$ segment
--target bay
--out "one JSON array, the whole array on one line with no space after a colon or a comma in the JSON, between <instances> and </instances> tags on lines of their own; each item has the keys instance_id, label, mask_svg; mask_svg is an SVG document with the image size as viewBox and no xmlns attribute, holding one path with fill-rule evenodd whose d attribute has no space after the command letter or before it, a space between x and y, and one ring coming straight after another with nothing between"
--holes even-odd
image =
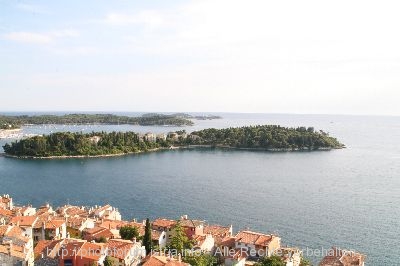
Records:
<instances>
[{"instance_id":1,"label":"bay","mask_svg":"<svg viewBox=\"0 0 400 266\"><path fill-rule=\"evenodd\" d=\"M177 218L184 214L193 218L204 219L209 223L233 224L235 231L248 228L257 231L280 234L283 243L305 249L327 249L333 245L356 250L367 254L367 265L396 265L400 256L398 249L400 238L400 117L268 114L235 114L221 113L223 119L195 121L195 126L185 128L187 132L210 127L221 128L235 126L265 124L277 124L285 126L309 126L327 131L346 145L347 149L316 152L261 152L203 149L166 151L109 158L102 158L55 160L22 160L0 157L0 193L11 195L18 204L31 204L38 206L47 202L55 206L67 204L88 205L110 204L118 208L126 219L138 219L162 217ZM167 127L147 127L128 125L105 126L101 125L45 125L23 127L22 134L40 134L58 131L106 131L167 132L184 128ZM313 262L318 262L319 257L312 257ZM2 145L9 140L0 140Z\"/></svg>"}]
</instances>

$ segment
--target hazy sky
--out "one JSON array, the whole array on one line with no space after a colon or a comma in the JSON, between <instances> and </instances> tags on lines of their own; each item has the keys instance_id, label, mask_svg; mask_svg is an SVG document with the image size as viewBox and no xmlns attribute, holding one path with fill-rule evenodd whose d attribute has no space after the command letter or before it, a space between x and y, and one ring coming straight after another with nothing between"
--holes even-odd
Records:
<instances>
[{"instance_id":1,"label":"hazy sky","mask_svg":"<svg viewBox=\"0 0 400 266\"><path fill-rule=\"evenodd\" d=\"M297 1L236 0L172 1L97 1L0 1L0 111L51 110L114 111L196 111L310 113L378 114L400 115L400 3L396 1Z\"/></svg>"}]
</instances>

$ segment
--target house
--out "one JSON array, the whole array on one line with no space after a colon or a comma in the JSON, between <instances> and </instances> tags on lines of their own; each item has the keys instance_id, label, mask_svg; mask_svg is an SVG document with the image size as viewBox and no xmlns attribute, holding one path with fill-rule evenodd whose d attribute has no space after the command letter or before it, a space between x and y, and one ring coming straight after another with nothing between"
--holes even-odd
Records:
<instances>
[{"instance_id":1,"label":"house","mask_svg":"<svg viewBox=\"0 0 400 266\"><path fill-rule=\"evenodd\" d=\"M62 246L65 240L61 239L62 240L39 240L36 244L35 248L34 249L34 254L35 262L43 258L53 258L57 257L58 253L58 251Z\"/></svg>"},{"instance_id":2,"label":"house","mask_svg":"<svg viewBox=\"0 0 400 266\"><path fill-rule=\"evenodd\" d=\"M145 247L140 244L140 242L117 239L119 240L113 239L107 242L106 246L108 251L107 254L113 261L113 265L118 266L137 266L140 262L146 255Z\"/></svg>"},{"instance_id":3,"label":"house","mask_svg":"<svg viewBox=\"0 0 400 266\"><path fill-rule=\"evenodd\" d=\"M173 229L177 222L175 220L171 220L163 218L158 218L152 222L152 229L161 232L159 233L165 232L165 239L166 245L169 244L169 243L172 238L174 233Z\"/></svg>"},{"instance_id":4,"label":"house","mask_svg":"<svg viewBox=\"0 0 400 266\"><path fill-rule=\"evenodd\" d=\"M0 209L0 225L5 225L9 223L12 218L14 214L13 211L5 209Z\"/></svg>"},{"instance_id":5,"label":"house","mask_svg":"<svg viewBox=\"0 0 400 266\"><path fill-rule=\"evenodd\" d=\"M189 264L184 262L180 261L180 259L175 259L170 257L154 255L152 256L147 257L142 265L145 266L190 266Z\"/></svg>"},{"instance_id":6,"label":"house","mask_svg":"<svg viewBox=\"0 0 400 266\"><path fill-rule=\"evenodd\" d=\"M134 221L130 222L124 221L103 219L97 222L96 221L96 226L109 229L112 233L113 234L113 238L121 238L119 231L123 226L129 226L136 227L138 230L139 236L143 236L144 235L145 227L144 223L138 223Z\"/></svg>"},{"instance_id":7,"label":"house","mask_svg":"<svg viewBox=\"0 0 400 266\"><path fill-rule=\"evenodd\" d=\"M167 135L163 133L159 134L157 134L157 139L159 140L166 141L167 137Z\"/></svg>"},{"instance_id":8,"label":"house","mask_svg":"<svg viewBox=\"0 0 400 266\"><path fill-rule=\"evenodd\" d=\"M211 252L214 247L214 238L209 234L206 234L202 235L197 235L193 236L192 240L194 243L194 247L195 249L199 249L203 251L206 251Z\"/></svg>"},{"instance_id":9,"label":"house","mask_svg":"<svg viewBox=\"0 0 400 266\"><path fill-rule=\"evenodd\" d=\"M345 250L336 247L332 247L328 252L327 257L326 255L320 263L319 266L364 266L366 257L365 255L353 251Z\"/></svg>"},{"instance_id":10,"label":"house","mask_svg":"<svg viewBox=\"0 0 400 266\"><path fill-rule=\"evenodd\" d=\"M227 253L223 256L224 260L224 265L227 266L245 266L246 264L247 253L241 250L237 249L235 250L230 250L232 251Z\"/></svg>"},{"instance_id":11,"label":"house","mask_svg":"<svg viewBox=\"0 0 400 266\"><path fill-rule=\"evenodd\" d=\"M0 227L0 263L7 265L17 265L19 264L31 266L34 262L33 243L32 238L25 235L24 230L17 226L11 225L4 225Z\"/></svg>"},{"instance_id":12,"label":"house","mask_svg":"<svg viewBox=\"0 0 400 266\"><path fill-rule=\"evenodd\" d=\"M89 212L90 217L94 218L103 219L117 220L121 220L121 215L118 210L118 209L112 207L111 205L99 206L96 205L95 207L90 209Z\"/></svg>"},{"instance_id":13,"label":"house","mask_svg":"<svg viewBox=\"0 0 400 266\"><path fill-rule=\"evenodd\" d=\"M66 223L64 220L60 220L52 219L53 220L49 220L44 223L43 232L45 237L44 239L48 238L51 239L65 239L67 235L66 228Z\"/></svg>"},{"instance_id":14,"label":"house","mask_svg":"<svg viewBox=\"0 0 400 266\"><path fill-rule=\"evenodd\" d=\"M93 228L88 228L84 230L83 230L82 234L83 238L84 239L88 241L94 241L103 238L107 240L112 239L114 236L112 232L109 229L96 226Z\"/></svg>"},{"instance_id":15,"label":"house","mask_svg":"<svg viewBox=\"0 0 400 266\"><path fill-rule=\"evenodd\" d=\"M286 266L299 266L301 262L302 252L297 248L286 247L282 247L276 251L275 254L281 257L284 262L285 262Z\"/></svg>"},{"instance_id":16,"label":"house","mask_svg":"<svg viewBox=\"0 0 400 266\"><path fill-rule=\"evenodd\" d=\"M232 225L228 226L212 225L206 225L203 230L204 232L204 234L210 234L214 239L215 245L218 247L224 238L232 236L233 232L233 230Z\"/></svg>"},{"instance_id":17,"label":"house","mask_svg":"<svg viewBox=\"0 0 400 266\"><path fill-rule=\"evenodd\" d=\"M33 239L35 243L41 240L50 240L65 239L67 236L67 228L66 223L64 219L59 217L54 217L47 214L43 214L42 216L38 216L34 224L33 229Z\"/></svg>"},{"instance_id":18,"label":"house","mask_svg":"<svg viewBox=\"0 0 400 266\"><path fill-rule=\"evenodd\" d=\"M191 240L193 239L195 235L204 235L204 221L196 220L189 219L187 215L183 215L180 220L180 222L188 238Z\"/></svg>"},{"instance_id":19,"label":"house","mask_svg":"<svg viewBox=\"0 0 400 266\"><path fill-rule=\"evenodd\" d=\"M77 242L71 242L67 244L61 248L58 263L61 266L78 266L99 265L103 265L105 258L107 254L107 248L105 248L103 244L75 241Z\"/></svg>"},{"instance_id":20,"label":"house","mask_svg":"<svg viewBox=\"0 0 400 266\"><path fill-rule=\"evenodd\" d=\"M69 218L72 217L87 217L89 216L89 212L82 206L83 207L68 205L64 205L66 206L61 207L56 210L57 214L63 217Z\"/></svg>"},{"instance_id":21,"label":"house","mask_svg":"<svg viewBox=\"0 0 400 266\"><path fill-rule=\"evenodd\" d=\"M32 238L33 238L34 228L34 226L39 217L35 216L15 216L10 220L10 224L18 226L23 230L24 234Z\"/></svg>"},{"instance_id":22,"label":"house","mask_svg":"<svg viewBox=\"0 0 400 266\"><path fill-rule=\"evenodd\" d=\"M20 212L22 216L32 216L36 215L36 208L35 208L30 205L29 206L25 206L21 208Z\"/></svg>"},{"instance_id":23,"label":"house","mask_svg":"<svg viewBox=\"0 0 400 266\"><path fill-rule=\"evenodd\" d=\"M158 246L161 249L165 248L167 244L167 240L166 233L165 231L161 231L153 230L152 228L152 241L154 246Z\"/></svg>"},{"instance_id":24,"label":"house","mask_svg":"<svg viewBox=\"0 0 400 266\"><path fill-rule=\"evenodd\" d=\"M268 256L280 248L280 243L281 239L274 235L270 235L249 231L245 230L237 233L235 237L235 249L248 250L248 257L253 257Z\"/></svg>"},{"instance_id":25,"label":"house","mask_svg":"<svg viewBox=\"0 0 400 266\"><path fill-rule=\"evenodd\" d=\"M0 196L0 209L13 210L13 202L12 198L7 194L2 195L4 196Z\"/></svg>"},{"instance_id":26,"label":"house","mask_svg":"<svg viewBox=\"0 0 400 266\"><path fill-rule=\"evenodd\" d=\"M45 215L43 214L50 215L54 215L55 213L55 212L52 207L48 204L47 204L43 206L41 206L41 207L37 209L36 214L37 215Z\"/></svg>"},{"instance_id":27,"label":"house","mask_svg":"<svg viewBox=\"0 0 400 266\"><path fill-rule=\"evenodd\" d=\"M101 137L99 136L93 136L89 138L89 141L94 144L97 144L101 139Z\"/></svg>"},{"instance_id":28,"label":"house","mask_svg":"<svg viewBox=\"0 0 400 266\"><path fill-rule=\"evenodd\" d=\"M66 218L67 231L67 235L68 233L71 238L71 236L76 237L80 237L82 234L83 230L93 228L95 227L95 220L89 218L77 216L69 218Z\"/></svg>"},{"instance_id":29,"label":"house","mask_svg":"<svg viewBox=\"0 0 400 266\"><path fill-rule=\"evenodd\" d=\"M177 141L179 138L179 137L178 133L174 132L170 132L167 134L167 138L173 140L173 141Z\"/></svg>"},{"instance_id":30,"label":"house","mask_svg":"<svg viewBox=\"0 0 400 266\"><path fill-rule=\"evenodd\" d=\"M153 133L149 132L144 135L144 140L148 142L156 142L157 138L157 135Z\"/></svg>"},{"instance_id":31,"label":"house","mask_svg":"<svg viewBox=\"0 0 400 266\"><path fill-rule=\"evenodd\" d=\"M18 207L14 207L13 212L14 210L15 216L32 216L36 215L36 209L29 205L30 206Z\"/></svg>"},{"instance_id":32,"label":"house","mask_svg":"<svg viewBox=\"0 0 400 266\"><path fill-rule=\"evenodd\" d=\"M270 256L275 252L280 249L280 238L276 236L259 233L246 230L245 231L241 231L234 236L228 236L222 239L216 249L214 253L216 256L221 257L225 260L225 265L245 265L246 260L251 260L255 261L259 258L265 256Z\"/></svg>"}]
</instances>

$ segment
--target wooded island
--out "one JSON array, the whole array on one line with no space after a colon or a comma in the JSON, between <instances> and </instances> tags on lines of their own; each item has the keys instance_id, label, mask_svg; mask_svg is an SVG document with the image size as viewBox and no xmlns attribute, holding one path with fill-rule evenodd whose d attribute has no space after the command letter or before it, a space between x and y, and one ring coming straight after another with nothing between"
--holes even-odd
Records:
<instances>
[{"instance_id":1,"label":"wooded island","mask_svg":"<svg viewBox=\"0 0 400 266\"><path fill-rule=\"evenodd\" d=\"M184 130L157 135L152 133L140 134L133 132L102 132L82 133L60 132L42 136L36 136L19 140L3 146L4 150L7 155L19 157L62 157L85 156L102 156L117 155L178 147L213 147L256 150L275 151L324 150L344 148L344 145L335 138L322 131L316 131L311 127L288 128L275 125L262 125L233 128L219 129L205 129L187 134Z\"/></svg>"}]
</instances>

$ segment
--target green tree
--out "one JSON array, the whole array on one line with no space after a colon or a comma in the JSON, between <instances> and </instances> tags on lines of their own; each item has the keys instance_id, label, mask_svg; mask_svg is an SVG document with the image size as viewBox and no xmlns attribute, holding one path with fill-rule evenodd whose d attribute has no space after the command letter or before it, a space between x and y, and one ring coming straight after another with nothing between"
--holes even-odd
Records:
<instances>
[{"instance_id":1,"label":"green tree","mask_svg":"<svg viewBox=\"0 0 400 266\"><path fill-rule=\"evenodd\" d=\"M107 243L107 239L103 236L99 237L101 238L95 239L95 242L100 243Z\"/></svg>"},{"instance_id":2,"label":"green tree","mask_svg":"<svg viewBox=\"0 0 400 266\"><path fill-rule=\"evenodd\" d=\"M184 262L188 263L192 266L216 266L218 265L218 261L217 258L211 255L207 254L199 254L201 255L196 255L184 257L183 260Z\"/></svg>"},{"instance_id":3,"label":"green tree","mask_svg":"<svg viewBox=\"0 0 400 266\"><path fill-rule=\"evenodd\" d=\"M146 254L150 254L152 249L152 238L151 233L152 235L150 220L149 222L149 218L146 219L145 231L143 239L143 243L144 245L146 250Z\"/></svg>"},{"instance_id":4,"label":"green tree","mask_svg":"<svg viewBox=\"0 0 400 266\"><path fill-rule=\"evenodd\" d=\"M256 266L285 266L285 264L280 257L276 255L273 255L269 257L264 257L259 260L255 265Z\"/></svg>"},{"instance_id":5,"label":"green tree","mask_svg":"<svg viewBox=\"0 0 400 266\"><path fill-rule=\"evenodd\" d=\"M133 240L133 238L137 238L139 237L139 233L137 228L132 226L131 226L127 225L129 226L124 226L120 228L119 232L122 239L127 240Z\"/></svg>"},{"instance_id":6,"label":"green tree","mask_svg":"<svg viewBox=\"0 0 400 266\"><path fill-rule=\"evenodd\" d=\"M111 266L115 265L111 257L107 256L106 257L104 261L104 266Z\"/></svg>"},{"instance_id":7,"label":"green tree","mask_svg":"<svg viewBox=\"0 0 400 266\"><path fill-rule=\"evenodd\" d=\"M309 260L304 258L305 257L301 257L300 265L298 266L312 266L312 264Z\"/></svg>"},{"instance_id":8,"label":"green tree","mask_svg":"<svg viewBox=\"0 0 400 266\"><path fill-rule=\"evenodd\" d=\"M184 249L188 249L192 246L190 241L186 235L180 221L178 220L174 228L174 234L171 240L170 249L175 250L178 252L180 252L182 254Z\"/></svg>"}]
</instances>

